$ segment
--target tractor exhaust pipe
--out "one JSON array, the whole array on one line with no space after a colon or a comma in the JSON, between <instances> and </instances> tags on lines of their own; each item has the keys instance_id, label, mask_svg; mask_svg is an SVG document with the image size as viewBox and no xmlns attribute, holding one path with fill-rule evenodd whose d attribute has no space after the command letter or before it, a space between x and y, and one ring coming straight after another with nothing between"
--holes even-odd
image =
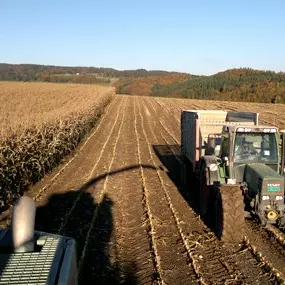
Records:
<instances>
[{"instance_id":1,"label":"tractor exhaust pipe","mask_svg":"<svg viewBox=\"0 0 285 285\"><path fill-rule=\"evenodd\" d=\"M19 199L18 199L13 208L12 215L12 236L14 252L33 252L35 243L34 238L34 230L35 222L36 206L34 201L30 198L26 196L23 196Z\"/></svg>"}]
</instances>

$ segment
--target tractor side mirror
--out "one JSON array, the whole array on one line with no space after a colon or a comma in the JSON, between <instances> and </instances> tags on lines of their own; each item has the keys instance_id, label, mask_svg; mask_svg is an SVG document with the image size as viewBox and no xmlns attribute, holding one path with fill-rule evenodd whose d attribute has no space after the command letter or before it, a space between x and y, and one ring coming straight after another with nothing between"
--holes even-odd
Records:
<instances>
[{"instance_id":1,"label":"tractor side mirror","mask_svg":"<svg viewBox=\"0 0 285 285\"><path fill-rule=\"evenodd\" d=\"M209 134L208 136L208 140L206 150L206 155L212 155L219 156L220 152L221 142L221 135L219 134Z\"/></svg>"}]
</instances>

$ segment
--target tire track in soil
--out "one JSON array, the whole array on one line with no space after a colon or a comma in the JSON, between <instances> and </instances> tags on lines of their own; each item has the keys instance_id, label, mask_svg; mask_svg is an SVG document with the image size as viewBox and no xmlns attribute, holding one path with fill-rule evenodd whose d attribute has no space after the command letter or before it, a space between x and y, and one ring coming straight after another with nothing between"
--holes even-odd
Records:
<instances>
[{"instance_id":1,"label":"tire track in soil","mask_svg":"<svg viewBox=\"0 0 285 285\"><path fill-rule=\"evenodd\" d=\"M269 233L267 234L272 235L278 240L279 244L283 246L285 250L285 230L281 228L279 230L278 226L274 225L268 225L270 226L266 225L268 226L264 229Z\"/></svg>"},{"instance_id":2,"label":"tire track in soil","mask_svg":"<svg viewBox=\"0 0 285 285\"><path fill-rule=\"evenodd\" d=\"M192 259L191 253L187 252L180 233L177 227L174 214L169 206L169 202L162 188L163 186L160 181L159 170L153 171L154 170L144 169L145 179L145 186L147 190L147 201L152 216L151 217L153 225L153 238L159 260L160 276L164 284L198 284L199 276L195 266L191 264L190 260ZM158 167L154 160L149 140L149 136L145 129L144 119L141 112L141 103L139 98L136 98L137 110L139 110L134 113L139 114L137 120L140 125L139 133L141 141L145 142L140 144L142 157L142 163L151 163L154 167Z\"/></svg>"},{"instance_id":3,"label":"tire track in soil","mask_svg":"<svg viewBox=\"0 0 285 285\"><path fill-rule=\"evenodd\" d=\"M138 110L136 104L136 98L134 101L134 114L135 130L137 145L137 155L140 166L140 171L143 189L144 196L143 198L143 202L145 206L147 215L150 225L148 232L151 246L152 247L153 257L157 274L156 278L159 284L165 284L162 266L161 262L161 258L158 252L158 247L155 238L155 218L151 211L150 202L150 195L149 190L150 192L149 186L147 186L146 175L149 169L144 169L143 164L145 161L143 156L141 140L143 142L143 138L141 134L138 130L138 118L137 114ZM148 163L150 162L148 159Z\"/></svg>"},{"instance_id":4,"label":"tire track in soil","mask_svg":"<svg viewBox=\"0 0 285 285\"><path fill-rule=\"evenodd\" d=\"M98 203L92 196L92 190L90 191L88 183L86 185L86 173L90 173L89 176L91 176L94 169L94 160L98 163L104 156L104 161L108 162L102 152L108 152L107 144L111 144L110 149L114 143L110 139L116 139L116 135L117 131L116 127L119 123L119 115L124 113L120 107L123 102L122 98L115 98L117 104L113 104L112 112L106 115L106 119L102 126L98 131L97 136L91 139L83 150L74 161L69 170L62 174L60 178L56 182L46 193L50 196L54 194L56 199L52 196L50 201L45 205L42 199L42 207L37 210L37 217L36 228L47 232L58 233L61 228L61 234L75 238L77 242L77 253L79 258L84 247L86 237L88 233L92 219L96 210ZM110 209L113 203L105 196L102 205L110 217ZM98 269L102 272L108 270L102 267L107 267L108 261L106 255L102 253L100 262L103 266ZM104 167L96 178L100 181L104 178ZM111 279L118 275L114 269L108 271ZM108 233L105 233L100 236L101 240L106 240L109 238ZM81 171L78 171L79 164L83 164ZM110 133L106 132L106 127L112 130ZM78 199L79 194L83 195ZM96 260L94 260L95 266L96 268ZM91 273L87 271L87 276ZM63 227L61 224L67 224ZM101 189L97 188L98 192ZM70 216L67 215L68 211ZM73 211L70 211L73 207Z\"/></svg>"},{"instance_id":5,"label":"tire track in soil","mask_svg":"<svg viewBox=\"0 0 285 285\"><path fill-rule=\"evenodd\" d=\"M171 105L171 101L169 99L168 101L168 106L165 105L164 108L166 108L167 112L170 112L169 102ZM180 118L179 118L174 115L173 116L173 117L177 124L181 123L180 122ZM155 102L162 108L162 103L158 102L160 101L156 99L158 98L155 98ZM144 100L149 102L151 101L149 100Z\"/></svg>"},{"instance_id":6,"label":"tire track in soil","mask_svg":"<svg viewBox=\"0 0 285 285\"><path fill-rule=\"evenodd\" d=\"M121 131L124 119L127 99L123 98L124 104L123 108L117 108L120 110L116 118L113 126L109 135L110 141L106 142L106 146L104 150L104 159L101 159L93 166L91 176L93 177L84 189L94 200L94 207L93 211L89 211L85 219L85 233L76 239L81 241L80 244L84 245L79 256L78 267L79 281L83 284L87 284L92 280L98 284L105 284L109 282L118 282L120 275L120 268L117 263L117 250L115 241L116 235L114 225L113 207L114 203L108 193L108 184L112 169L119 139L121 135ZM80 211L85 211L81 203L77 203L74 212L64 230L64 235L71 235L74 231L74 223L78 224L84 215L76 215ZM101 259L106 261L102 264ZM107 238L102 239L106 234Z\"/></svg>"},{"instance_id":7,"label":"tire track in soil","mask_svg":"<svg viewBox=\"0 0 285 285\"><path fill-rule=\"evenodd\" d=\"M166 126L165 128L165 121L170 121L171 116L170 118L169 114L172 113L170 109L166 107L164 109L164 107L160 102L159 106L159 110L157 111L160 115L159 120L158 118L159 123L169 134L172 138L174 142L174 144L180 144L180 124L176 122L173 121L171 125L169 123L168 125L175 133L175 135L172 134ZM146 98L144 103L148 105L152 105L151 100L148 100ZM153 134L154 134L152 129L151 129ZM177 138L178 136L178 140Z\"/></svg>"},{"instance_id":8,"label":"tire track in soil","mask_svg":"<svg viewBox=\"0 0 285 285\"><path fill-rule=\"evenodd\" d=\"M169 108L167 105L169 104L168 100L164 106L161 104L164 104L156 100L156 102L159 106L158 115L159 113L159 121L161 125L163 123L170 127L176 135L180 134L180 119L178 120L173 113L172 117L168 115L170 114ZM145 100L149 102L151 101L149 100ZM164 115L167 114L167 116ZM179 140L180 142L180 139Z\"/></svg>"},{"instance_id":9,"label":"tire track in soil","mask_svg":"<svg viewBox=\"0 0 285 285\"><path fill-rule=\"evenodd\" d=\"M117 112L114 123L113 122L112 128L110 124L109 127L111 127L109 134L104 143L100 149L100 153L99 154L97 158L96 156L96 162L93 166L91 172L87 175L84 176L84 183L88 183L88 181L90 181L94 175L94 172L96 168L102 159L103 157L104 152L114 132L116 124L118 121L119 116L119 112ZM66 226L68 219L72 214L80 199L82 194L85 192L83 191L79 191L79 193L73 204L73 205L70 209L66 214L65 218L62 223L58 231L58 234L62 234L63 231ZM119 108L120 110L121 105L121 103Z\"/></svg>"},{"instance_id":10,"label":"tire track in soil","mask_svg":"<svg viewBox=\"0 0 285 285\"><path fill-rule=\"evenodd\" d=\"M164 284L164 282L161 275L161 265L160 258L158 254L157 246L156 246L153 233L154 231L153 218L154 218L151 213L149 203L149 194L148 190L146 186L145 175L145 171L142 163L141 146L140 140L141 140L140 136L139 135L137 125L138 125L136 105L135 104L135 98L134 101L133 113L134 117L134 124L136 140L137 149L136 154L140 167L140 175L142 186L142 190L143 194L142 203L144 205L145 211L145 215L148 221L148 232L149 244L152 252L152 256L153 262L155 269L155 274L152 278L157 281L158 284Z\"/></svg>"},{"instance_id":11,"label":"tire track in soil","mask_svg":"<svg viewBox=\"0 0 285 285\"><path fill-rule=\"evenodd\" d=\"M90 172L98 155L94 150L94 146L97 151L102 149L106 141L99 141L94 135L85 146L63 173L52 183L47 191L42 195L40 200L36 203L38 208L45 206L53 195L63 195L68 192L70 199L62 199L60 207L55 203L48 206L42 214L37 212L36 221L36 229L41 230L48 231L52 233L61 233L62 224L67 222L68 217L67 213L74 207L74 203L79 195L82 191L79 190L86 181L86 173L90 173ZM107 115L105 123L108 128L116 124L114 121L116 117ZM31 193L27 193L29 197L34 197L38 189L37 184L34 189L31 190ZM115 105L111 106L117 108L116 114L118 117L119 109ZM96 129L100 134L102 124ZM45 222L47 216L49 216L51 222Z\"/></svg>"},{"instance_id":12,"label":"tire track in soil","mask_svg":"<svg viewBox=\"0 0 285 285\"><path fill-rule=\"evenodd\" d=\"M246 234L250 244L257 249L256 250L262 254L264 260L263 261L270 264L271 267L275 269L281 273L281 277L285 280L285 270L284 266L285 262L285 249L283 244L282 246L277 239L274 233L267 230L261 227L261 226L257 221L253 220L246 220Z\"/></svg>"},{"instance_id":13,"label":"tire track in soil","mask_svg":"<svg viewBox=\"0 0 285 285\"><path fill-rule=\"evenodd\" d=\"M130 96L128 100L126 109L118 142L116 147L119 151L114 152L113 161L110 171L113 172L119 169L124 169L115 175L110 176L107 185L108 198L112 200L113 204L112 210L113 216L113 224L112 243L116 244L116 252L114 251L112 262L120 272L120 284L156 284L155 279L155 261L151 253L152 249L150 243L147 230L150 226L148 220L147 209L144 208L143 197L143 191L141 179L139 161L134 153L134 148L137 144L136 137L133 135L136 131L133 101Z\"/></svg>"},{"instance_id":14,"label":"tire track in soil","mask_svg":"<svg viewBox=\"0 0 285 285\"><path fill-rule=\"evenodd\" d=\"M201 227L201 222L193 228L193 224L187 228L188 222L189 220L197 220L197 215L192 212L192 217L185 217L182 220L184 223L185 232L193 232L207 233L210 237L209 239L201 238L202 234L200 236L200 242L198 235L196 241L192 239L192 243L196 243L198 250L196 255L203 257L201 261L203 262L204 270L200 270L207 276L208 274L210 281L205 278L209 284L223 284L226 282L231 284L235 283L236 284L244 283L253 284L270 284L271 282L270 278L264 274L259 268L260 263L248 252L242 251L237 247L226 247L215 239L211 238L211 233L208 229ZM173 150L173 146L169 145L169 141L165 136L170 136L172 143L175 139L168 129L164 128L153 133L160 134L163 140L168 146L168 151L172 152L174 158L174 162L177 164L173 169L179 169L179 161L180 159L177 155L177 149ZM179 218L183 217L186 212L182 207L181 202L177 201L177 205L176 209L180 214ZM173 201L177 200L178 195L175 195L173 190L168 192L174 196ZM244 262L247 262L247 267L244 267ZM226 273L230 273L230 276L226 277ZM213 276L213 269L214 270L216 277ZM211 241L210 245L206 242ZM164 111L166 109L161 106ZM250 271L246 270L250 267ZM155 143L158 143L157 138ZM164 180L167 181L167 176ZM165 135L162 134L164 130ZM256 276L260 276L257 279ZM161 124L162 128L163 124Z\"/></svg>"}]
</instances>

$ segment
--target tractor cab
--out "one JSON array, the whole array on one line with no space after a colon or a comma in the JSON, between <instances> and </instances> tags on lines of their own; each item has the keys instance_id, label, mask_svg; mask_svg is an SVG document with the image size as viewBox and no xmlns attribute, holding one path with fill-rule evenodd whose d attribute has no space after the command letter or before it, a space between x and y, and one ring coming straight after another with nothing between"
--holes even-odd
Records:
<instances>
[{"instance_id":1,"label":"tractor cab","mask_svg":"<svg viewBox=\"0 0 285 285\"><path fill-rule=\"evenodd\" d=\"M221 143L219 156L225 165L225 170L227 177L234 179L237 183L241 183L244 178L244 172L246 164L263 164L280 173L280 162L281 156L279 152L279 142L278 129L274 127L260 126L245 127L241 126L224 126L221 136Z\"/></svg>"},{"instance_id":2,"label":"tractor cab","mask_svg":"<svg viewBox=\"0 0 285 285\"><path fill-rule=\"evenodd\" d=\"M283 174L283 170L281 160L282 155L279 147L280 139L277 127L257 126L250 127L234 126L224 126L221 136L220 158L221 162L220 166L223 171L226 184L239 184L243 193L246 211L251 212L258 216L263 224L272 223L277 223L283 226L285 225L284 210L284 178L279 174Z\"/></svg>"}]
</instances>

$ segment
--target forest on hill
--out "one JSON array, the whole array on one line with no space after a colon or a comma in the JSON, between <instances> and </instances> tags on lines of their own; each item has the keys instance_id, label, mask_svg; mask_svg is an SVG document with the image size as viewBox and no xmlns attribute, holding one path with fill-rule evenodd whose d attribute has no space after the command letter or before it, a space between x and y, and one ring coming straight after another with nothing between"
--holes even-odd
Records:
<instances>
[{"instance_id":1,"label":"forest on hill","mask_svg":"<svg viewBox=\"0 0 285 285\"><path fill-rule=\"evenodd\" d=\"M271 71L262 71L244 68L233 69L218 73L211 76L179 76L172 82L168 77L168 80L162 80L161 77L156 77L156 81L152 76L151 81L146 78L139 78L116 81L117 92L121 93L123 89L123 92L129 94L170 97L179 98L203 99L237 101L256 102L273 103L285 103L285 73L280 72L278 73ZM139 85L143 86L142 90L137 91Z\"/></svg>"},{"instance_id":2,"label":"forest on hill","mask_svg":"<svg viewBox=\"0 0 285 285\"><path fill-rule=\"evenodd\" d=\"M71 83L84 83L89 84L96 83L111 83L113 78L132 78L150 76L162 76L171 74L175 75L180 73L155 70L151 70L149 71L144 69L130 70L122 70L122 71L111 68L95 67L79 67L57 66L53 66L30 64L10 64L0 63L0 81L35 81L48 82Z\"/></svg>"},{"instance_id":3,"label":"forest on hill","mask_svg":"<svg viewBox=\"0 0 285 285\"><path fill-rule=\"evenodd\" d=\"M190 79L192 75L184 74L180 74L160 75L161 76L155 75L150 76L138 77L122 78L114 84L116 88L116 92L119 94L128 94L133 95L148 96L152 94L152 90L154 86L171 86L171 84L179 83L184 82Z\"/></svg>"}]
</instances>

